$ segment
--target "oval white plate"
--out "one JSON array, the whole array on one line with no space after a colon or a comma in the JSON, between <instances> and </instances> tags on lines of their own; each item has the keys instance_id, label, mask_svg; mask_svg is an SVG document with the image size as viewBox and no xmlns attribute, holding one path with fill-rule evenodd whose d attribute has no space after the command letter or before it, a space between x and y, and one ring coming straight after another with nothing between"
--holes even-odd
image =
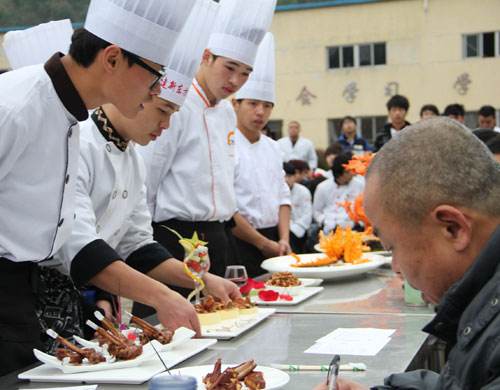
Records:
<instances>
[{"instance_id":1,"label":"oval white plate","mask_svg":"<svg viewBox=\"0 0 500 390\"><path fill-rule=\"evenodd\" d=\"M368 262L355 265L349 264L333 265L318 267L309 267L301 268L290 266L297 261L291 256L283 256L267 259L260 266L270 272L293 272L297 277L316 278L321 278L327 280L343 278L365 273L374 269L386 263L386 258L372 253L364 253L362 257L371 260ZM298 255L303 262L312 261L324 255L315 253L313 254L306 254Z\"/></svg>"},{"instance_id":2,"label":"oval white plate","mask_svg":"<svg viewBox=\"0 0 500 390\"><path fill-rule=\"evenodd\" d=\"M171 341L169 344L161 345L161 347L156 349L160 352L169 351L173 349L178 346L183 344L194 337L195 333L193 330L184 327L180 327L175 331ZM98 343L94 341L89 341L79 337L75 335L73 337L76 342L81 345L87 348L94 348L98 347Z\"/></svg>"},{"instance_id":3,"label":"oval white plate","mask_svg":"<svg viewBox=\"0 0 500 390\"><path fill-rule=\"evenodd\" d=\"M288 383L290 378L288 374L280 370L264 366L257 366L255 371L260 371L263 373L266 384L265 390L277 389L282 387ZM205 389L205 386L202 381L202 378L209 373L213 371L214 365L206 365L202 366L197 366L171 370L172 373L177 374L191 376L195 377L197 380L199 389ZM228 367L233 367L239 364L223 364L221 370L224 371Z\"/></svg>"}]
</instances>

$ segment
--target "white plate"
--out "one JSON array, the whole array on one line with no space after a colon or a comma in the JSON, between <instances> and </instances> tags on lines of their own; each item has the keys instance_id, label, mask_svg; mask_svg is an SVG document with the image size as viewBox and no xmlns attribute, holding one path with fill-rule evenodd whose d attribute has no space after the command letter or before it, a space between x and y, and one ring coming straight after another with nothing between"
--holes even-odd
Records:
<instances>
[{"instance_id":1,"label":"white plate","mask_svg":"<svg viewBox=\"0 0 500 390\"><path fill-rule=\"evenodd\" d=\"M33 349L35 357L41 362L60 370L64 373L71 373L94 372L98 371L119 369L133 367L137 366L156 356L156 354L150 342L149 344L144 345L142 354L136 358L131 360L124 360L116 361L111 363L103 362L96 364L82 364L78 365L68 364L63 364L57 357L45 353L37 349ZM157 350L160 348L161 344L156 341L153 341L154 345Z\"/></svg>"},{"instance_id":2,"label":"white plate","mask_svg":"<svg viewBox=\"0 0 500 390\"><path fill-rule=\"evenodd\" d=\"M184 327L180 327L175 331L170 343L164 345L160 344L162 346L155 345L159 351L168 351L186 342L194 337L195 333L193 330ZM76 342L81 345L88 348L94 348L98 346L98 342L86 340L75 335L73 337Z\"/></svg>"},{"instance_id":3,"label":"white plate","mask_svg":"<svg viewBox=\"0 0 500 390\"><path fill-rule=\"evenodd\" d=\"M264 366L257 366L255 371L260 371L263 373L266 384L265 390L277 389L283 387L289 382L290 378L288 374L280 370ZM214 365L206 365L202 366L198 366L182 368L177 370L174 370L175 374L191 376L195 377L197 380L199 389L204 389L206 388L202 381L204 376L213 371ZM220 370L224 371L228 367L233 367L239 364L223 364Z\"/></svg>"},{"instance_id":4,"label":"white plate","mask_svg":"<svg viewBox=\"0 0 500 390\"><path fill-rule=\"evenodd\" d=\"M18 378L24 380L30 380L34 382L50 382L73 383L106 383L129 384L140 384L145 382L165 370L162 364L157 357L145 362L139 366L136 366L125 369L115 369L107 371L86 372L67 374L63 373L60 369L44 364L20 374ZM171 351L161 353L162 358L166 365L171 368L215 344L218 340L210 339L192 339Z\"/></svg>"},{"instance_id":5,"label":"white plate","mask_svg":"<svg viewBox=\"0 0 500 390\"><path fill-rule=\"evenodd\" d=\"M245 316L240 315L234 324L232 322L208 326L202 326L202 336L205 337L220 339L230 339L238 336L260 323L273 314L277 310L270 308L257 308L257 313L253 315Z\"/></svg>"},{"instance_id":6,"label":"white plate","mask_svg":"<svg viewBox=\"0 0 500 390\"><path fill-rule=\"evenodd\" d=\"M364 253L362 257L369 259L369 262L354 265L350 264L333 265L318 267L310 267L300 268L290 266L297 261L291 256L285 256L277 257L265 260L260 266L270 272L292 272L298 277L321 278L327 280L343 278L365 273L378 267L386 263L386 259L382 256L377 255L373 253ZM306 254L298 255L303 262L312 261L323 255L315 253L313 254Z\"/></svg>"},{"instance_id":7,"label":"white plate","mask_svg":"<svg viewBox=\"0 0 500 390\"><path fill-rule=\"evenodd\" d=\"M305 287L314 287L322 285L323 279L315 278L300 278L298 279L302 282L302 286Z\"/></svg>"},{"instance_id":8,"label":"white plate","mask_svg":"<svg viewBox=\"0 0 500 390\"><path fill-rule=\"evenodd\" d=\"M281 300L273 301L262 301L258 296L252 297L252 301L258 305L273 306L291 306L299 304L316 294L324 290L324 287L304 287L299 295L294 296L292 301Z\"/></svg>"}]
</instances>

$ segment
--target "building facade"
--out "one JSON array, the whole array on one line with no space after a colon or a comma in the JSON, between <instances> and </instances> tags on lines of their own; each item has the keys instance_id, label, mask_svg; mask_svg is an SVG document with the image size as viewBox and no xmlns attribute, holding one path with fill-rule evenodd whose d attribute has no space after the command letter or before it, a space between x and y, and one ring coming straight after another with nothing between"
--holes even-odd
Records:
<instances>
[{"instance_id":1,"label":"building facade","mask_svg":"<svg viewBox=\"0 0 500 390\"><path fill-rule=\"evenodd\" d=\"M404 94L410 101L409 122L418 121L421 105L433 103L442 111L448 103L459 103L465 105L469 127L477 127L475 113L482 105L489 104L500 109L500 0L390 0L386 1L338 0L278 7L272 26L277 46L277 103L273 113L271 127L286 136L286 125L291 120L298 120L302 125L303 136L313 140L317 148L324 148L337 137L339 119L346 115L357 117L360 132L371 141L375 133L387 120L386 101L395 93Z\"/></svg>"}]
</instances>

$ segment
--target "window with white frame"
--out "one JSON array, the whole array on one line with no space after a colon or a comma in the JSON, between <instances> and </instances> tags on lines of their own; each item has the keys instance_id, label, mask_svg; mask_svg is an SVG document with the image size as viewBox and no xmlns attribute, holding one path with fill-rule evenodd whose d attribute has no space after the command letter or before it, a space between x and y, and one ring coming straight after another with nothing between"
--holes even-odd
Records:
<instances>
[{"instance_id":1,"label":"window with white frame","mask_svg":"<svg viewBox=\"0 0 500 390\"><path fill-rule=\"evenodd\" d=\"M500 56L500 32L487 32L471 34L465 34L463 37L463 58L491 57Z\"/></svg>"},{"instance_id":2,"label":"window with white frame","mask_svg":"<svg viewBox=\"0 0 500 390\"><path fill-rule=\"evenodd\" d=\"M386 64L386 42L379 42L377 43L369 43L353 45L346 45L329 47L327 48L328 56L328 69L348 68L382 65Z\"/></svg>"}]
</instances>

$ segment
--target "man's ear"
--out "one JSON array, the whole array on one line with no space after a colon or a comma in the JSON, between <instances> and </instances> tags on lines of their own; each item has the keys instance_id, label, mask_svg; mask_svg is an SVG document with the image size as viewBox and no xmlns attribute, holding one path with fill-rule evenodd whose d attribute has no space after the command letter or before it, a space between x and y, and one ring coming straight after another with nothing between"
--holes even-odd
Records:
<instances>
[{"instance_id":1,"label":"man's ear","mask_svg":"<svg viewBox=\"0 0 500 390\"><path fill-rule=\"evenodd\" d=\"M111 73L115 72L122 63L126 60L122 53L122 50L118 46L114 45L110 45L103 49L99 56L101 60L101 63L104 68L106 72Z\"/></svg>"},{"instance_id":2,"label":"man's ear","mask_svg":"<svg viewBox=\"0 0 500 390\"><path fill-rule=\"evenodd\" d=\"M471 241L472 229L472 223L469 217L461 210L455 207L448 205L439 205L431 212L430 216L433 223L437 224L439 232L446 240L452 244L456 251L463 251L468 247Z\"/></svg>"},{"instance_id":3,"label":"man's ear","mask_svg":"<svg viewBox=\"0 0 500 390\"><path fill-rule=\"evenodd\" d=\"M209 49L205 49L202 56L202 64L208 65L211 61L212 58L212 54L210 50Z\"/></svg>"}]
</instances>

